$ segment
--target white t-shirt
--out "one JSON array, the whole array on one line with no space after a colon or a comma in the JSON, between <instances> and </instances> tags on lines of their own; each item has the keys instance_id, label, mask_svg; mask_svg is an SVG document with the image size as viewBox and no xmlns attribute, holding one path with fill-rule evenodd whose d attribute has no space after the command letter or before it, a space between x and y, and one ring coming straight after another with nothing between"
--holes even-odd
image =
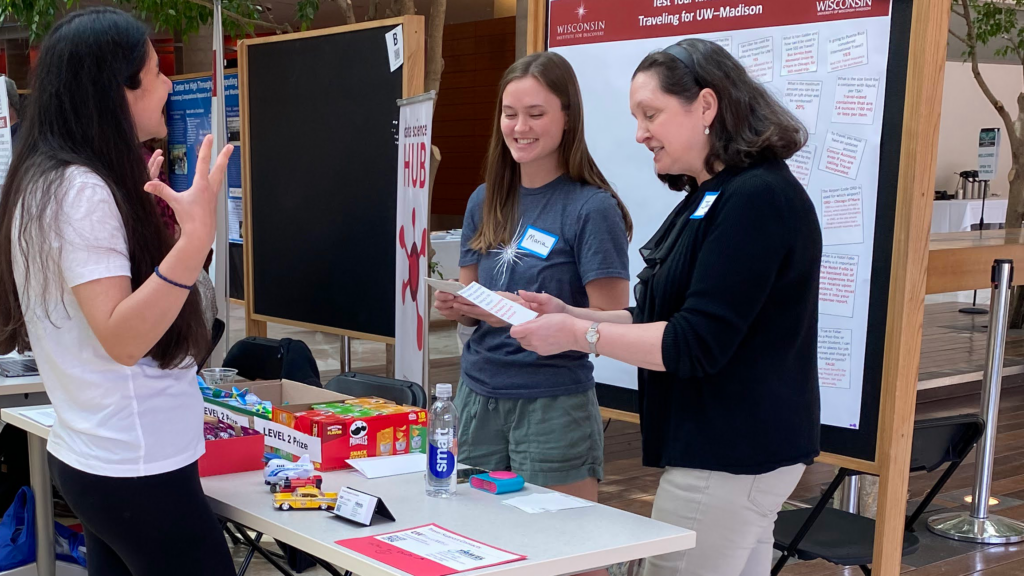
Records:
<instances>
[{"instance_id":1,"label":"white t-shirt","mask_svg":"<svg viewBox=\"0 0 1024 576\"><path fill-rule=\"evenodd\" d=\"M65 171L63 213L54 215L55 237L31 240L33 244L42 241L59 248L59 261L49 264L60 269L49 272L56 287L51 296L49 320L41 301L42 281L32 254L28 288L15 222L12 251L14 272L31 344L46 391L55 409L56 421L49 438L48 449L58 459L75 468L96 475L119 477L149 476L175 470L195 462L204 452L202 396L197 385L195 367L163 371L149 357L128 368L111 359L89 326L70 288L103 277L131 276L124 225L108 186L93 172L80 166ZM56 294L63 294L63 305Z\"/></svg>"}]
</instances>

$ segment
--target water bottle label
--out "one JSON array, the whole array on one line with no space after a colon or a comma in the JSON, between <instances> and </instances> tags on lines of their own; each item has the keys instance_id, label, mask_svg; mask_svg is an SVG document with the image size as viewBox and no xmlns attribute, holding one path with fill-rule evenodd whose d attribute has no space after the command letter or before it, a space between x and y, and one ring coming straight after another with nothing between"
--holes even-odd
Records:
<instances>
[{"instance_id":1,"label":"water bottle label","mask_svg":"<svg viewBox=\"0 0 1024 576\"><path fill-rule=\"evenodd\" d=\"M456 460L454 455L448 450L431 443L429 446L428 463L428 467L431 475L435 477L444 479L450 477L456 466Z\"/></svg>"}]
</instances>

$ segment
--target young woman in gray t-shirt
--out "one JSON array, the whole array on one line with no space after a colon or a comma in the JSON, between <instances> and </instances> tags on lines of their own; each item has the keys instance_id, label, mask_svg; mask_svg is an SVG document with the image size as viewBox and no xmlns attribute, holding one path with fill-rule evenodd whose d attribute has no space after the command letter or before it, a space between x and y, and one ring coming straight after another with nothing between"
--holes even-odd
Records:
<instances>
[{"instance_id":1,"label":"young woman in gray t-shirt","mask_svg":"<svg viewBox=\"0 0 1024 576\"><path fill-rule=\"evenodd\" d=\"M554 53L538 53L519 60L503 76L487 162L486 181L469 199L463 229L459 280L466 285L475 282L511 297L518 290L543 291L597 310L620 310L628 307L629 275L627 249L633 226L628 211L592 159L585 144L582 102L576 76L566 59ZM573 352L544 358L523 349L509 334L509 325L463 299L438 291L434 306L447 318L476 328L464 348L461 380L455 397L463 422L459 437L460 461L492 470L513 470L530 482L596 501L603 465L603 432L594 387L593 367L587 354Z\"/></svg>"}]
</instances>

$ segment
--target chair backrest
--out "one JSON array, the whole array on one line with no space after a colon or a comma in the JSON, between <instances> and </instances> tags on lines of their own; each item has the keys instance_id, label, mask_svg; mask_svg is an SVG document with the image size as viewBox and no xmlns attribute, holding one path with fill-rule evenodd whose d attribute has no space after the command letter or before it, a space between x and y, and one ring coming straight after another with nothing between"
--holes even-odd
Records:
<instances>
[{"instance_id":1,"label":"chair backrest","mask_svg":"<svg viewBox=\"0 0 1024 576\"><path fill-rule=\"evenodd\" d=\"M235 343L228 351L223 362L223 367L238 369L238 377L251 381L264 380L276 380L281 379L284 356L280 340L260 337L247 337Z\"/></svg>"},{"instance_id":2,"label":"chair backrest","mask_svg":"<svg viewBox=\"0 0 1024 576\"><path fill-rule=\"evenodd\" d=\"M947 463L963 461L984 433L984 421L976 415L966 414L922 420L915 422L911 458L911 472L922 471L932 472Z\"/></svg>"},{"instance_id":3,"label":"chair backrest","mask_svg":"<svg viewBox=\"0 0 1024 576\"><path fill-rule=\"evenodd\" d=\"M325 385L325 389L355 397L376 396L399 404L426 408L427 400L426 394L422 387L412 382L350 372L342 374L332 379Z\"/></svg>"}]
</instances>

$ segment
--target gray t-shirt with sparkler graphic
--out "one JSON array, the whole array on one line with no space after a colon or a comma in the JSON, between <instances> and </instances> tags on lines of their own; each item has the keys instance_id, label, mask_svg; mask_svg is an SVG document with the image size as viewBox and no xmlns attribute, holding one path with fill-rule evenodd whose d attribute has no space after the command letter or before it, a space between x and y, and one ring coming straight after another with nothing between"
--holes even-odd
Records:
<instances>
[{"instance_id":1,"label":"gray t-shirt with sparkler graphic","mask_svg":"<svg viewBox=\"0 0 1024 576\"><path fill-rule=\"evenodd\" d=\"M486 186L479 186L469 199L462 233L460 266L478 265L479 283L488 289L513 293L519 290L550 293L572 306L588 307L586 284L600 278L629 278L628 243L623 217L614 198L607 192L592 186L575 182L564 175L539 188L520 188L517 233L512 245L481 253L468 247L481 222ZM495 328L481 322L467 342L461 360L463 381L479 394L496 398L535 398L582 393L594 386L593 367L587 354L572 351L546 358L525 350L509 334L509 327Z\"/></svg>"}]
</instances>

